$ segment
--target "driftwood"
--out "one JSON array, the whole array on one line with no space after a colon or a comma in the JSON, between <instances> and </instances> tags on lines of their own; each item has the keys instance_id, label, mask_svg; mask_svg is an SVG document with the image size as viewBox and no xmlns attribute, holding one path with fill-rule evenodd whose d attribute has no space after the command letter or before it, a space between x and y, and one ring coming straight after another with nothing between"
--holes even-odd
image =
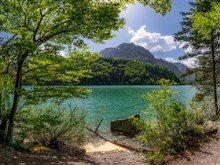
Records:
<instances>
[{"instance_id":1,"label":"driftwood","mask_svg":"<svg viewBox=\"0 0 220 165\"><path fill-rule=\"evenodd\" d=\"M102 118L99 123L96 129L95 128L95 132L98 132L98 130L103 120L103 118Z\"/></svg>"},{"instance_id":2,"label":"driftwood","mask_svg":"<svg viewBox=\"0 0 220 165\"><path fill-rule=\"evenodd\" d=\"M145 153L150 151L149 149L137 148L130 146L129 146L125 144L120 143L114 140L109 139L99 134L98 132L91 129L87 127L86 128L86 129L93 133L100 138L111 143L123 148L133 151Z\"/></svg>"}]
</instances>

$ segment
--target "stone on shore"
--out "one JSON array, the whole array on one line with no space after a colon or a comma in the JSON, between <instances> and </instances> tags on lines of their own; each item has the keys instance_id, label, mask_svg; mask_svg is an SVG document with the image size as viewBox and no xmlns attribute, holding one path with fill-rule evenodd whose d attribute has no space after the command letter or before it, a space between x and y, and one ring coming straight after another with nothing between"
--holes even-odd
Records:
<instances>
[{"instance_id":1,"label":"stone on shore","mask_svg":"<svg viewBox=\"0 0 220 165\"><path fill-rule=\"evenodd\" d=\"M121 120L116 120L111 122L111 131L115 133L122 134L126 136L128 136L132 137L139 133L140 131L133 125L132 120L133 119L125 119ZM140 119L140 115L138 114L137 114L132 117L139 119Z\"/></svg>"}]
</instances>

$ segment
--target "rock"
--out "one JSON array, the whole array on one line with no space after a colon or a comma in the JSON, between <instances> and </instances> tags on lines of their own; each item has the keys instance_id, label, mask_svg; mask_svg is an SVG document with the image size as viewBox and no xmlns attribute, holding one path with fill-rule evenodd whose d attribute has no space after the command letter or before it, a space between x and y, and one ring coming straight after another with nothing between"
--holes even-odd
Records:
<instances>
[{"instance_id":1,"label":"rock","mask_svg":"<svg viewBox=\"0 0 220 165\"><path fill-rule=\"evenodd\" d=\"M132 119L125 119L123 120L116 120L111 122L111 131L119 134L122 134L126 136L132 137L136 135L136 134L140 132L132 123L132 121L131 121ZM140 115L138 114L137 114L132 117L139 119L140 119Z\"/></svg>"},{"instance_id":2,"label":"rock","mask_svg":"<svg viewBox=\"0 0 220 165\"><path fill-rule=\"evenodd\" d=\"M216 123L217 122L210 121L209 120L206 124L205 130L206 128L206 133L213 134L217 133L218 129L218 127Z\"/></svg>"}]
</instances>

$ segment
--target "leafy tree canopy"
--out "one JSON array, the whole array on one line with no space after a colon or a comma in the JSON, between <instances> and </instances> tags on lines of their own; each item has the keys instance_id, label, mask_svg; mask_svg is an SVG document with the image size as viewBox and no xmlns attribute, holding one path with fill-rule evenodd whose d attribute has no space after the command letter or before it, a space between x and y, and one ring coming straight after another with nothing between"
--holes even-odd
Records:
<instances>
[{"instance_id":1,"label":"leafy tree canopy","mask_svg":"<svg viewBox=\"0 0 220 165\"><path fill-rule=\"evenodd\" d=\"M193 9L190 14L188 18L185 18L185 22L182 23L183 28L182 32L179 32L177 39L187 41L193 49L193 53L192 55L197 57L197 65L194 71L196 75L196 83L198 83L199 90L202 91L197 95L197 99L203 99L203 97L213 93L214 105L217 116L219 114L218 107L217 87L219 83L219 43L219 32L220 10L220 5L219 0L197 0L195 4L197 9ZM190 31L186 27L191 27ZM190 58L190 55L185 56ZM189 35L185 35L188 33Z\"/></svg>"},{"instance_id":2,"label":"leafy tree canopy","mask_svg":"<svg viewBox=\"0 0 220 165\"><path fill-rule=\"evenodd\" d=\"M204 38L209 39L210 39L210 35L213 31L214 30L219 26L220 18L220 5L218 0L209 0L210 5L211 3L212 10L208 11L210 12L206 12L200 11L201 12L196 12L192 15L193 29L191 30L196 31L197 31L202 34ZM203 2L205 0L196 0L199 2Z\"/></svg>"},{"instance_id":3,"label":"leafy tree canopy","mask_svg":"<svg viewBox=\"0 0 220 165\"><path fill-rule=\"evenodd\" d=\"M0 15L0 19L3 24L1 25L1 29L6 32L22 37L22 42L24 45L24 40L28 40L33 41L28 46L33 45L28 49L30 49L49 40L64 44L72 43L78 44L81 38L86 38L91 39L96 42L100 42L113 36L111 33L112 30L117 30L122 27L125 21L121 18L119 16L121 9L130 3L134 3L134 0L124 1L126 0L116 0L112 1L108 0L55 0L17 0L19 1L11 0L2 0L0 8L1 13ZM158 12L165 14L170 8L171 0L156 0L152 1L148 0L139 0L142 4L151 6Z\"/></svg>"},{"instance_id":4,"label":"leafy tree canopy","mask_svg":"<svg viewBox=\"0 0 220 165\"><path fill-rule=\"evenodd\" d=\"M72 67L64 58L58 65L57 62L61 60L58 56L64 45L70 45L70 51L77 48L85 45L83 40L87 39L100 43L113 37L112 31L116 31L123 27L125 20L119 16L122 9L125 9L127 4L135 3L135 0L62 0L0 0L0 30L7 34L8 38L1 37L0 43L0 62L5 63L5 68L2 69L7 73L11 72L14 87L13 94L12 105L10 109L8 121L4 123L5 118L1 120L2 132L6 132L6 138L10 142L12 137L15 115L20 101L20 97L24 94L22 86L23 80L28 76L27 72L31 71L37 74L38 79L46 79L45 75L49 72L54 74L46 75L49 77L54 78L57 73L60 80L67 82L71 81L69 77L73 76L76 83L79 78L85 76L87 71L81 68L84 71L79 71L78 66L74 64L71 55L67 58L73 63ZM171 0L140 0L138 1L145 5L149 5L155 9L155 11L165 14L170 8ZM50 91L46 96L47 97L60 96L60 94L72 89L72 86L61 91L48 88L43 93ZM73 96L80 96L82 91L77 90L72 92ZM70 70L70 66L76 70L75 72ZM67 69L63 72L59 72L64 70L60 68L62 67ZM67 97L69 98L71 92L68 92ZM29 67L26 71L25 67ZM88 58L93 58L93 55ZM63 62L64 60L67 64Z\"/></svg>"}]
</instances>

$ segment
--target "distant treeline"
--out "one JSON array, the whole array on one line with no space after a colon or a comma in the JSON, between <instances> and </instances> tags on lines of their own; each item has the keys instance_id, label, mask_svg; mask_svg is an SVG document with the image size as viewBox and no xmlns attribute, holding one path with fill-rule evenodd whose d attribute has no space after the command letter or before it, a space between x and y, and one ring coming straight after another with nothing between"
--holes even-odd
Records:
<instances>
[{"instance_id":1,"label":"distant treeline","mask_svg":"<svg viewBox=\"0 0 220 165\"><path fill-rule=\"evenodd\" d=\"M159 79L163 78L171 80L178 84L181 84L181 81L173 72L166 68L161 66L157 65L148 64L135 61L126 60L124 59L106 58L102 58L92 65L90 69L92 70L92 76L93 77L84 79L81 81L81 85L153 85L157 84Z\"/></svg>"}]
</instances>

